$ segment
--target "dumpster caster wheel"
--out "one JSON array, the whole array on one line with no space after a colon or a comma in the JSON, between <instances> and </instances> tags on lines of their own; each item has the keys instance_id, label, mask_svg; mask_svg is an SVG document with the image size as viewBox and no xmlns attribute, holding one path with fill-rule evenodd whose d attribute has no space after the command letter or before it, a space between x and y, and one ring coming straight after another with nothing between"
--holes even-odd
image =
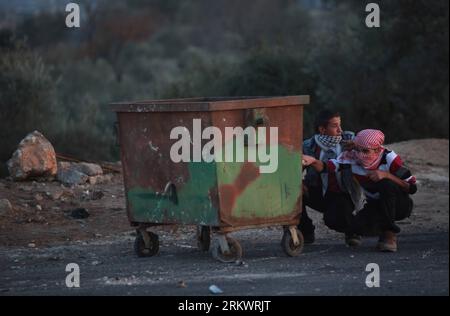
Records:
<instances>
[{"instance_id":1,"label":"dumpster caster wheel","mask_svg":"<svg viewBox=\"0 0 450 316\"><path fill-rule=\"evenodd\" d=\"M198 248L202 251L209 251L210 247L211 239L211 230L209 226L198 226L197 229L197 242Z\"/></svg>"},{"instance_id":2,"label":"dumpster caster wheel","mask_svg":"<svg viewBox=\"0 0 450 316\"><path fill-rule=\"evenodd\" d=\"M304 244L304 239L302 233L296 228L288 228L290 229L285 229L283 235L281 243L282 248L284 251L288 256L293 257L297 256L302 252ZM297 236L296 237L297 241L295 242L293 237L292 234L296 234Z\"/></svg>"},{"instance_id":3,"label":"dumpster caster wheel","mask_svg":"<svg viewBox=\"0 0 450 316\"><path fill-rule=\"evenodd\" d=\"M150 257L156 255L159 251L159 240L158 235L151 232L141 231L143 230L137 230L136 238L134 244L134 248L135 252L138 257Z\"/></svg>"},{"instance_id":4,"label":"dumpster caster wheel","mask_svg":"<svg viewBox=\"0 0 450 316\"><path fill-rule=\"evenodd\" d=\"M226 242L228 245L228 251L222 251L223 247L221 246L221 242L219 239L214 245L212 249L212 254L213 258L221 262L226 263L233 263L237 261L242 258L242 249L238 241L233 238L229 237L226 237ZM225 239L225 237L221 238Z\"/></svg>"}]
</instances>

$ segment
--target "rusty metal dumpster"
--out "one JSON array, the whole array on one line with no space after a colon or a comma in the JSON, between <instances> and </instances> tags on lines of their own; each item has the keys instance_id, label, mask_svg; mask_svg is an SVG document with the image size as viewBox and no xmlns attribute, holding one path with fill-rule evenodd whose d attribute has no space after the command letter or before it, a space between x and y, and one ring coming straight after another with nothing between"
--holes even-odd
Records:
<instances>
[{"instance_id":1,"label":"rusty metal dumpster","mask_svg":"<svg viewBox=\"0 0 450 316\"><path fill-rule=\"evenodd\" d=\"M238 241L227 234L237 230L280 225L284 227L281 245L288 256L297 256L303 250L303 235L296 229L302 208L301 172L302 168L303 106L309 103L309 96L276 97L194 98L186 99L156 100L115 103L111 105L118 117L118 140L120 148L128 216L131 225L137 228L135 251L138 256L153 256L159 252L159 238L150 228L159 225L196 225L198 247L205 252L211 248L212 256L222 262L233 262L242 258L242 249ZM263 167L268 165L267 149L275 151L278 162L276 168L263 172ZM265 148L260 152L257 148ZM210 245L212 236L214 242Z\"/></svg>"}]
</instances>

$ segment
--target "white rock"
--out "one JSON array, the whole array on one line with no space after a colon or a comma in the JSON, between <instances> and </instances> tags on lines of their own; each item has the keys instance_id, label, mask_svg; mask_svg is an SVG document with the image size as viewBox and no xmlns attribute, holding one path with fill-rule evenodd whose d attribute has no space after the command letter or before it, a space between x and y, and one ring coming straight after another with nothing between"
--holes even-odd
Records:
<instances>
[{"instance_id":1,"label":"white rock","mask_svg":"<svg viewBox=\"0 0 450 316\"><path fill-rule=\"evenodd\" d=\"M3 215L7 213L12 211L12 206L9 200L5 199L0 199L0 215Z\"/></svg>"}]
</instances>

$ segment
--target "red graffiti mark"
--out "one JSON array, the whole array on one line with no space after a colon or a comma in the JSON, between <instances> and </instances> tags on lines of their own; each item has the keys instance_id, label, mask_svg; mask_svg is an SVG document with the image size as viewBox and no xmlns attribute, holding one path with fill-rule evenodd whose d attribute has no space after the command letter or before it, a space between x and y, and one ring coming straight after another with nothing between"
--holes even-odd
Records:
<instances>
[{"instance_id":1,"label":"red graffiti mark","mask_svg":"<svg viewBox=\"0 0 450 316\"><path fill-rule=\"evenodd\" d=\"M232 184L221 185L219 188L219 193L221 201L221 205L223 214L227 217L231 216L232 210L235 204L237 198L246 188L249 185L258 178L260 174L259 169L255 164L249 162L245 162L242 167L238 176Z\"/></svg>"}]
</instances>

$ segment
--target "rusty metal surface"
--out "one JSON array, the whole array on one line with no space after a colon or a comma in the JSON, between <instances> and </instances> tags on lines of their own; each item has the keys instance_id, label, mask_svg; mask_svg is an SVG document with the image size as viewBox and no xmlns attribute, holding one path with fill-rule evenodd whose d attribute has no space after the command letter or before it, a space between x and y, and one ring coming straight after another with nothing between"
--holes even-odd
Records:
<instances>
[{"instance_id":1,"label":"rusty metal surface","mask_svg":"<svg viewBox=\"0 0 450 316\"><path fill-rule=\"evenodd\" d=\"M155 100L137 101L113 103L111 105L112 110L118 112L137 112L141 113L146 112L173 112L196 111L213 111L232 110L252 108L260 108L275 107L302 104L309 104L309 96L299 95L301 96L273 97L251 97L239 98L235 97L225 98L191 98L183 99L161 100Z\"/></svg>"},{"instance_id":2,"label":"rusty metal surface","mask_svg":"<svg viewBox=\"0 0 450 316\"><path fill-rule=\"evenodd\" d=\"M203 128L210 125L208 113L190 112L188 113L179 113L175 116L162 113L120 113L119 117L121 152L127 201L127 211L131 222L185 223L190 222L201 223L205 222L218 224L217 211L213 209L215 194L210 194L214 188L215 176L213 164L179 163L172 162L170 158L170 149L175 140L168 139L172 128L181 125L192 126L192 116L202 119ZM166 190L173 185L176 189L177 199L172 198L171 194Z\"/></svg>"},{"instance_id":3,"label":"rusty metal surface","mask_svg":"<svg viewBox=\"0 0 450 316\"><path fill-rule=\"evenodd\" d=\"M163 111L138 111L137 107L118 108L114 106L118 116L121 154L129 220L133 223L164 224L194 224L221 227L229 231L245 227L296 224L301 210L301 161L303 110L304 103L285 105L295 101L307 101L307 98L292 97L234 100L223 101L222 99L207 102L209 110L191 111L199 105L190 98L189 110L170 113ZM192 119L201 119L202 129L211 126L218 127L225 136L224 127L245 127L251 125L262 127L278 127L279 140L278 147L278 170L273 173L260 173L256 162L187 162L173 163L170 158L170 148L176 141L168 138L173 127L184 126L193 135ZM234 141L225 139L223 146L233 146ZM209 140L202 140L202 147ZM159 101L161 106L165 106L164 101ZM247 109L258 109L255 113ZM175 104L173 99L167 103ZM152 104L146 100L143 104Z\"/></svg>"},{"instance_id":4,"label":"rusty metal surface","mask_svg":"<svg viewBox=\"0 0 450 316\"><path fill-rule=\"evenodd\" d=\"M234 226L267 224L271 222L280 222L289 221L298 216L301 210L301 164L302 130L303 115L302 106L288 106L279 108L264 108L265 123L258 126L271 127L278 127L279 140L278 149L278 171L272 174L261 174L255 164L250 162L238 163L217 163L220 207L220 217L223 224ZM244 127L248 125L244 111L219 111L212 113L212 124L222 130L227 126L240 126Z\"/></svg>"}]
</instances>

